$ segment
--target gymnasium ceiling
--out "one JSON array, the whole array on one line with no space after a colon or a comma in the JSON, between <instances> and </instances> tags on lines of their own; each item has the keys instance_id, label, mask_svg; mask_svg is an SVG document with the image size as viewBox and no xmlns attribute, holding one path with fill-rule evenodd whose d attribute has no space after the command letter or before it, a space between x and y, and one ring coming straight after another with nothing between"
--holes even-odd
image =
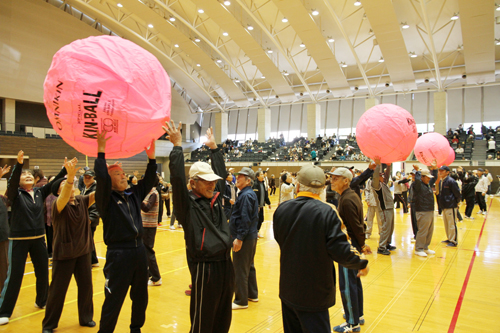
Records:
<instances>
[{"instance_id":1,"label":"gymnasium ceiling","mask_svg":"<svg viewBox=\"0 0 500 333\"><path fill-rule=\"evenodd\" d=\"M115 34L131 40L156 55L172 78L174 85L194 111L215 111L293 103L316 102L332 99L427 91L438 91L459 87L497 84L496 69L500 55L495 37L499 37L500 7L491 0L320 0L67 0L43 0L86 22L106 34Z\"/></svg>"}]
</instances>

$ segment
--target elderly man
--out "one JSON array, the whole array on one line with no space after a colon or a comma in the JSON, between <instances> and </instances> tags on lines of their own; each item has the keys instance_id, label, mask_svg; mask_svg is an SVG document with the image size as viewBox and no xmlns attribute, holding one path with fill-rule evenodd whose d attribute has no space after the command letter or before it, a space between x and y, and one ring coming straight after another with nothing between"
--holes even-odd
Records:
<instances>
[{"instance_id":1,"label":"elderly man","mask_svg":"<svg viewBox=\"0 0 500 333\"><path fill-rule=\"evenodd\" d=\"M226 175L226 171L223 156L216 144L212 128L207 129L207 140L204 144L210 148L212 166L204 162L197 162L192 165L189 171L189 180L190 192L186 186L183 151L182 147L181 122L177 128L172 120L164 129L174 146L170 154L170 168L174 209L176 215L183 227L186 246L187 259L191 275L192 290L190 304L191 332L228 332L230 327L232 315L231 305L234 288L234 272L230 254L232 244L229 227L224 211L222 200L225 184L223 179Z\"/></svg>"},{"instance_id":2,"label":"elderly man","mask_svg":"<svg viewBox=\"0 0 500 333\"><path fill-rule=\"evenodd\" d=\"M319 197L325 185L325 176L323 170L317 166L307 165L300 170L297 177L297 199L285 202L278 207L273 218L274 235L281 249L280 266L280 296L282 303L282 311L284 332L331 332L328 309L335 304L335 271L333 260L350 269L359 270L358 275L362 276L368 273L368 261L360 258L360 254L349 242L342 223L333 205L322 202Z\"/></svg>"},{"instance_id":3,"label":"elderly man","mask_svg":"<svg viewBox=\"0 0 500 333\"><path fill-rule=\"evenodd\" d=\"M426 257L429 255L435 254L435 251L429 249L434 229L434 197L432 188L436 180L437 174L436 160L434 160L430 166L431 171L427 170L419 171L419 167L416 165L413 166L415 171L415 180L412 185L412 210L415 210L418 231L416 235L415 255L422 257Z\"/></svg>"},{"instance_id":4,"label":"elderly man","mask_svg":"<svg viewBox=\"0 0 500 333\"><path fill-rule=\"evenodd\" d=\"M477 174L478 180L477 184L475 187L475 194L476 202L478 203L480 210L477 214L486 214L487 208L485 199L488 188L489 183L488 179L484 173L484 169L480 168L477 169Z\"/></svg>"},{"instance_id":5,"label":"elderly man","mask_svg":"<svg viewBox=\"0 0 500 333\"><path fill-rule=\"evenodd\" d=\"M380 215L382 222L382 229L380 232L379 246L377 252L379 254L390 255L390 251L396 250L396 247L390 244L394 229L394 201L390 189L391 183L390 179L391 165L388 165L384 174L382 171L382 166L378 158L375 162L377 166L373 176L372 187L376 192L375 196Z\"/></svg>"},{"instance_id":6,"label":"elderly man","mask_svg":"<svg viewBox=\"0 0 500 333\"><path fill-rule=\"evenodd\" d=\"M256 179L253 186L253 189L258 199L259 207L259 219L257 228L258 232L258 239L263 237L260 232L261 227L264 220L264 212L266 204L271 210L271 204L268 193L267 188L265 184L264 177L265 173L261 171L257 171L255 174Z\"/></svg>"},{"instance_id":7,"label":"elderly man","mask_svg":"<svg viewBox=\"0 0 500 333\"><path fill-rule=\"evenodd\" d=\"M436 182L436 190L442 209L443 220L447 239L441 242L447 243L447 246L451 247L455 247L458 245L457 236L457 229L456 224L458 203L461 201L461 195L459 187L457 183L453 178L449 177L450 171L448 166L444 165L439 168L437 181Z\"/></svg>"},{"instance_id":8,"label":"elderly man","mask_svg":"<svg viewBox=\"0 0 500 333\"><path fill-rule=\"evenodd\" d=\"M366 254L371 254L371 249L365 242L365 225L363 219L363 206L360 198L355 191L350 188L350 184L353 178L352 172L346 168L338 168L333 172L331 172L331 183L332 187L340 196L338 207L340 216L345 225L352 244L358 252ZM358 271L345 267L339 263L339 289L340 289L346 322L333 328L334 332L352 332L360 329L360 324L364 324L363 301L363 292L361 280L358 276Z\"/></svg>"},{"instance_id":9,"label":"elderly man","mask_svg":"<svg viewBox=\"0 0 500 333\"><path fill-rule=\"evenodd\" d=\"M106 263L103 272L105 276L105 298L102 308L99 333L106 333L114 331L120 311L129 288L132 301L130 332L140 332L145 320L145 316L148 300L148 272L146 251L142 241L143 229L141 215L141 203L154 185L156 178L155 144L154 140L146 151L149 161L144 178L128 189L127 177L120 164L107 165L105 157L106 143L110 137L106 138L107 131L97 133L98 155L94 167L96 173L97 185L95 195L97 209L103 222L103 235L104 241L107 246Z\"/></svg>"},{"instance_id":10,"label":"elderly man","mask_svg":"<svg viewBox=\"0 0 500 333\"><path fill-rule=\"evenodd\" d=\"M237 176L236 186L240 191L237 199L234 205L229 224L233 241L233 261L234 265L236 286L235 291L235 299L232 305L232 310L248 308L248 301L258 302L258 290L256 276L256 271L254 265L254 259L256 248L258 232L257 228L259 220L259 200L252 188L255 177L254 171L250 168L244 166Z\"/></svg>"}]
</instances>

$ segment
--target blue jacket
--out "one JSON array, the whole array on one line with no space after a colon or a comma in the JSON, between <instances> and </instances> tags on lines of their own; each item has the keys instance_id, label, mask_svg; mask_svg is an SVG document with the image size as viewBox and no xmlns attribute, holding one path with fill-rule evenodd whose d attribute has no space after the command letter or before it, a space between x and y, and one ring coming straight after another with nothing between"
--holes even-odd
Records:
<instances>
[{"instance_id":1,"label":"blue jacket","mask_svg":"<svg viewBox=\"0 0 500 333\"><path fill-rule=\"evenodd\" d=\"M461 200L461 195L459 187L455 180L448 176L439 182L439 194L438 199L442 209L457 208L458 204Z\"/></svg>"},{"instance_id":2,"label":"blue jacket","mask_svg":"<svg viewBox=\"0 0 500 333\"><path fill-rule=\"evenodd\" d=\"M241 190L233 207L232 213L229 224L232 239L247 240L256 239L258 234L257 226L259 217L258 216L259 207L258 206L258 199L251 186L247 186Z\"/></svg>"}]
</instances>

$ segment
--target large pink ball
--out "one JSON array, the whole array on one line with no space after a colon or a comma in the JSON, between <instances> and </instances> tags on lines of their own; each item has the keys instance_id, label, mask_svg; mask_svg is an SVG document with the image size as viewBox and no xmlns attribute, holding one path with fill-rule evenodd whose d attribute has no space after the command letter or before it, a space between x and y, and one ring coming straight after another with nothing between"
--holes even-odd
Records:
<instances>
[{"instance_id":1,"label":"large pink ball","mask_svg":"<svg viewBox=\"0 0 500 333\"><path fill-rule=\"evenodd\" d=\"M418 136L415 120L409 112L399 106L391 104L379 104L366 111L358 121L356 129L356 138L361 151L367 156L372 159L380 158L381 162L385 163L389 163L406 160L413 149Z\"/></svg>"},{"instance_id":2,"label":"large pink ball","mask_svg":"<svg viewBox=\"0 0 500 333\"><path fill-rule=\"evenodd\" d=\"M438 166L442 165L446 161L450 154L450 146L448 141L442 134L431 132L433 133L427 133L419 137L415 145L414 150L415 155L420 162L426 165L430 166L432 162L435 158Z\"/></svg>"},{"instance_id":3,"label":"large pink ball","mask_svg":"<svg viewBox=\"0 0 500 333\"><path fill-rule=\"evenodd\" d=\"M443 163L442 165L443 165L449 166L451 164L455 161L455 152L451 146L450 149L448 157ZM440 167L441 165L437 165Z\"/></svg>"},{"instance_id":4,"label":"large pink ball","mask_svg":"<svg viewBox=\"0 0 500 333\"><path fill-rule=\"evenodd\" d=\"M123 38L111 36L98 36L75 41L63 47L54 55L52 63L44 83L44 101L49 119L56 132L69 144L80 152L89 156L97 156L97 132L105 130L111 138L106 144L106 158L125 158L138 154L155 139L163 134L162 124L170 119L171 97L171 87L169 77L155 56L133 43Z\"/></svg>"}]
</instances>

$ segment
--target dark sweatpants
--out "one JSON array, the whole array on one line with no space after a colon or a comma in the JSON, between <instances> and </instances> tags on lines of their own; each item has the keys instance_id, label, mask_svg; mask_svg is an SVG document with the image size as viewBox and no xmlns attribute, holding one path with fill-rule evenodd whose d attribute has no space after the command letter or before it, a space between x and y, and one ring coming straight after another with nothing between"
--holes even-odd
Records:
<instances>
[{"instance_id":1,"label":"dark sweatpants","mask_svg":"<svg viewBox=\"0 0 500 333\"><path fill-rule=\"evenodd\" d=\"M258 214L259 218L257 226L257 230L260 231L262 225L264 220L264 212L265 206L263 207L259 207L259 211Z\"/></svg>"},{"instance_id":2,"label":"dark sweatpants","mask_svg":"<svg viewBox=\"0 0 500 333\"><path fill-rule=\"evenodd\" d=\"M466 203L465 216L469 218L470 218L474 208L475 202L475 198L466 198Z\"/></svg>"},{"instance_id":3,"label":"dark sweatpants","mask_svg":"<svg viewBox=\"0 0 500 333\"><path fill-rule=\"evenodd\" d=\"M482 195L482 192L475 192L475 197L481 211L486 212L487 210L485 199L485 196Z\"/></svg>"},{"instance_id":4,"label":"dark sweatpants","mask_svg":"<svg viewBox=\"0 0 500 333\"><path fill-rule=\"evenodd\" d=\"M132 307L130 332L141 332L141 328L144 324L145 320L145 316L148 300L148 290L147 286L148 280L146 250L142 244L135 248L108 249L106 255L106 263L103 271L106 279L105 286L105 299L102 308L99 333L108 333L114 331L120 311L130 285L130 297L132 301Z\"/></svg>"},{"instance_id":5,"label":"dark sweatpants","mask_svg":"<svg viewBox=\"0 0 500 333\"><path fill-rule=\"evenodd\" d=\"M200 262L193 262L188 258L188 263L191 274L192 288L192 292L190 300L190 311L191 327L190 332L228 333L231 324L232 314L232 301L234 289L234 274L233 265L230 258L224 261Z\"/></svg>"},{"instance_id":6,"label":"dark sweatpants","mask_svg":"<svg viewBox=\"0 0 500 333\"><path fill-rule=\"evenodd\" d=\"M258 290L256 276L256 272L254 264L254 258L256 250L257 239L251 239L249 240L244 240L241 249L237 252L233 252L233 262L235 274L235 296L234 303L243 306L248 305L248 298L254 299L258 299Z\"/></svg>"},{"instance_id":7,"label":"dark sweatpants","mask_svg":"<svg viewBox=\"0 0 500 333\"><path fill-rule=\"evenodd\" d=\"M46 233L45 238L46 236L46 245L49 258L52 258L53 246L52 248L53 236L53 226L51 226L45 225Z\"/></svg>"},{"instance_id":8,"label":"dark sweatpants","mask_svg":"<svg viewBox=\"0 0 500 333\"><path fill-rule=\"evenodd\" d=\"M302 333L306 332L315 333L324 333L331 332L331 328L328 309L323 311L313 312L297 310L287 305L282 301L282 312L284 333Z\"/></svg>"},{"instance_id":9,"label":"dark sweatpants","mask_svg":"<svg viewBox=\"0 0 500 333\"><path fill-rule=\"evenodd\" d=\"M410 212L412 228L414 236L414 239L416 239L418 230L418 227L416 215L415 206L414 204L410 204Z\"/></svg>"},{"instance_id":10,"label":"dark sweatpants","mask_svg":"<svg viewBox=\"0 0 500 333\"><path fill-rule=\"evenodd\" d=\"M97 226L91 226L92 243L92 247L93 249L91 253L91 264L95 264L99 263L96 253L95 245L94 236Z\"/></svg>"},{"instance_id":11,"label":"dark sweatpants","mask_svg":"<svg viewBox=\"0 0 500 333\"><path fill-rule=\"evenodd\" d=\"M170 203L170 199L166 199L164 200L167 214L167 216L170 216L171 214Z\"/></svg>"},{"instance_id":12,"label":"dark sweatpants","mask_svg":"<svg viewBox=\"0 0 500 333\"><path fill-rule=\"evenodd\" d=\"M6 240L0 242L0 293L3 288L5 280L6 280L8 268L8 256L9 242L10 241Z\"/></svg>"},{"instance_id":13,"label":"dark sweatpants","mask_svg":"<svg viewBox=\"0 0 500 333\"><path fill-rule=\"evenodd\" d=\"M0 317L9 317L11 316L18 298L25 270L27 255L29 253L33 264L36 280L36 297L35 302L38 306L42 307L46 305L49 286L48 269L48 256L44 237L27 240L9 240L9 268L0 299Z\"/></svg>"},{"instance_id":14,"label":"dark sweatpants","mask_svg":"<svg viewBox=\"0 0 500 333\"><path fill-rule=\"evenodd\" d=\"M62 260L53 260L52 273L52 280L50 285L45 315L42 324L44 329L54 329L58 327L58 323L63 309L65 298L71 279L74 274L78 289L78 307L79 323L83 326L92 321L93 317L93 294L91 265L90 258L91 254L89 253L74 259Z\"/></svg>"},{"instance_id":15,"label":"dark sweatpants","mask_svg":"<svg viewBox=\"0 0 500 333\"><path fill-rule=\"evenodd\" d=\"M345 314L346 322L352 325L359 325L359 318L364 315L363 312L363 291L360 277L357 277L358 271L346 268L339 264L339 287L342 299L343 306Z\"/></svg>"},{"instance_id":16,"label":"dark sweatpants","mask_svg":"<svg viewBox=\"0 0 500 333\"><path fill-rule=\"evenodd\" d=\"M156 282L161 279L161 275L159 271L154 249L155 237L158 228L147 227L143 227L143 242L146 249L147 260L148 268L148 277L151 277L152 281Z\"/></svg>"}]
</instances>

